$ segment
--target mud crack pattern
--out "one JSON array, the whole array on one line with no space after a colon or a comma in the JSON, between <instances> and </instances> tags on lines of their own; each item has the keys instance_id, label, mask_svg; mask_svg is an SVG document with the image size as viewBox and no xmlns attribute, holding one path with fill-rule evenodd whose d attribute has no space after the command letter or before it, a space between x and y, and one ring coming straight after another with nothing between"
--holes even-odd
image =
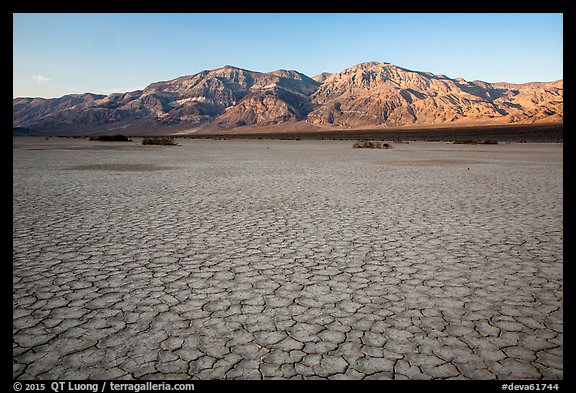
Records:
<instances>
[{"instance_id":1,"label":"mud crack pattern","mask_svg":"<svg viewBox=\"0 0 576 393\"><path fill-rule=\"evenodd\" d=\"M179 147L132 147L119 149L91 149L88 140L15 139L13 164L13 377L26 379L563 379L562 248L562 145L498 145L479 148L435 143L413 143L382 152L352 149L350 142L258 141L182 141Z\"/></svg>"}]
</instances>

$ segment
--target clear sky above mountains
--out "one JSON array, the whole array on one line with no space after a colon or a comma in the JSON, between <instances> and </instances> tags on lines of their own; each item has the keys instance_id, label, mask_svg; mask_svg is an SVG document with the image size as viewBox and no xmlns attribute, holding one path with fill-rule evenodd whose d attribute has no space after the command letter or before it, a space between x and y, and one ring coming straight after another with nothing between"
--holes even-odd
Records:
<instances>
[{"instance_id":1,"label":"clear sky above mountains","mask_svg":"<svg viewBox=\"0 0 576 393\"><path fill-rule=\"evenodd\" d=\"M456 14L350 14L346 13L330 14L277 14L13 14L13 97L57 97L67 94L88 92L105 94L141 89L151 83L230 65L256 71L267 72L279 69L294 69L311 77L322 72L336 72L365 61L388 62L401 67L472 80L520 83L535 81L551 81L563 78L563 14L482 14L478 13Z\"/></svg>"}]
</instances>

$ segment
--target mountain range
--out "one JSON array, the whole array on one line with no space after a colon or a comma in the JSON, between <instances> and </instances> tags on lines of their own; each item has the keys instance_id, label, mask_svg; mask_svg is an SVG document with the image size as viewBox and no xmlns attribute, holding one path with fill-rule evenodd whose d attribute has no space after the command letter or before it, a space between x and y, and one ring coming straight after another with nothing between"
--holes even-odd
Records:
<instances>
[{"instance_id":1,"label":"mountain range","mask_svg":"<svg viewBox=\"0 0 576 393\"><path fill-rule=\"evenodd\" d=\"M88 93L67 95L59 98L13 98L13 126L34 133L106 133L171 132L186 133L242 129L248 131L264 127L287 127L310 130L399 127L456 124L497 124L563 122L563 80L520 84L468 81L427 72L413 71L387 63L377 62L365 62L336 73L322 73L311 78L295 70L280 70L264 73L228 66L166 81L153 83L142 90L106 95Z\"/></svg>"}]
</instances>

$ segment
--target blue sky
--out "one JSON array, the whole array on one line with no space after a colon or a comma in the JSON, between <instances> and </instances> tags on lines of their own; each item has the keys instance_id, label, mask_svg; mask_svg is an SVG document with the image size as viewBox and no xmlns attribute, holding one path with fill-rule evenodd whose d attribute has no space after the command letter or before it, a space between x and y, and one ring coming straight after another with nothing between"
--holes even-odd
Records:
<instances>
[{"instance_id":1,"label":"blue sky","mask_svg":"<svg viewBox=\"0 0 576 393\"><path fill-rule=\"evenodd\" d=\"M563 14L516 14L436 14L332 13L261 14L13 14L13 97L58 97L66 94L90 92L104 94L142 89L151 83L229 65L262 72L284 69L295 69L311 77L322 72L338 72L363 61L382 61L413 70L424 71L472 80L520 83L535 81L551 81L563 78Z\"/></svg>"}]
</instances>

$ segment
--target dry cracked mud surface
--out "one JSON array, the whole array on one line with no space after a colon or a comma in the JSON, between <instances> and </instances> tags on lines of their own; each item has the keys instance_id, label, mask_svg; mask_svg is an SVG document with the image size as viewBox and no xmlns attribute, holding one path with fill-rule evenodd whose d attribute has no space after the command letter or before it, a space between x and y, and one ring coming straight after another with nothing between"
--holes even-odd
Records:
<instances>
[{"instance_id":1,"label":"dry cracked mud surface","mask_svg":"<svg viewBox=\"0 0 576 393\"><path fill-rule=\"evenodd\" d=\"M563 379L563 184L562 144L507 144L475 146L420 142L394 145L392 150L352 149L351 141L239 141L179 140L180 146L142 146L137 142L90 142L86 139L18 138L13 141L13 377L20 379Z\"/></svg>"}]
</instances>

